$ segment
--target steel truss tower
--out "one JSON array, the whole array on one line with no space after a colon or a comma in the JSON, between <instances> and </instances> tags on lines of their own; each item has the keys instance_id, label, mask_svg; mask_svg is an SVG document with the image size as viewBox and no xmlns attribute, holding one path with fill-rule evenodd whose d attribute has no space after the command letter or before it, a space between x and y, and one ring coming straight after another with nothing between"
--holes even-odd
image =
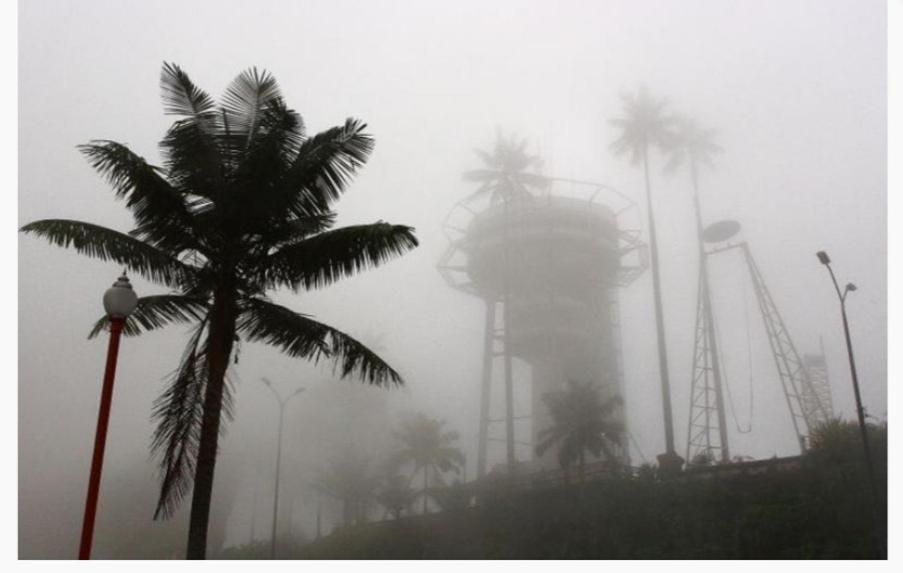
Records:
<instances>
[{"instance_id":1,"label":"steel truss tower","mask_svg":"<svg viewBox=\"0 0 903 573\"><path fill-rule=\"evenodd\" d=\"M635 203L611 188L597 183L546 177L548 189L517 201L478 205L473 201L458 202L443 225L450 244L437 268L450 286L483 299L485 307L477 466L478 478L488 471L488 442L500 440L490 435L492 422L504 422L508 461L514 460L514 423L532 419L533 438L550 423L542 398L545 393L560 389L568 379L598 383L602 400L622 395L617 287L631 283L646 267L646 250L637 230L625 227L624 217L636 216ZM532 372L531 412L513 412L513 383L512 359L516 358L527 364ZM505 417L493 417L491 404L492 388L500 369L505 392ZM556 452L551 450L535 463L543 467L557 467ZM627 461L627 437L621 441L618 456Z\"/></svg>"},{"instance_id":2,"label":"steel truss tower","mask_svg":"<svg viewBox=\"0 0 903 573\"><path fill-rule=\"evenodd\" d=\"M740 250L746 263L772 354L801 451L806 452L811 432L819 425L831 417L830 390L827 386L826 369L823 376L813 376L798 351L781 316L747 243L739 242L711 249L703 254L704 261L714 254L736 249ZM700 316L697 312L697 350L694 359L694 381L692 394L695 398L691 405L691 432L688 438L688 452L719 452L725 460L726 445L723 404L713 406L720 422L717 426L711 424L713 407L707 397L714 393L713 384L715 368L708 357L711 353L708 341L713 340L713 329L700 335ZM711 312L710 298L707 291L701 292L700 298L709 300L706 304ZM718 428L720 439L713 443L711 432ZM694 419L701 420L694 427Z\"/></svg>"},{"instance_id":3,"label":"steel truss tower","mask_svg":"<svg viewBox=\"0 0 903 573\"><path fill-rule=\"evenodd\" d=\"M812 418L817 416L820 405L828 417L834 417L832 396L823 342L820 338L820 354L803 354L803 360L804 366L809 375L811 386L811 391L804 390L802 398L803 402L803 409L806 416Z\"/></svg>"},{"instance_id":4,"label":"steel truss tower","mask_svg":"<svg viewBox=\"0 0 903 573\"><path fill-rule=\"evenodd\" d=\"M699 255L699 271L695 333L690 404L690 415L688 421L688 440L685 463L690 464L701 455L710 460L729 461L730 457L725 418L720 358L718 351L708 272L708 255L705 249L704 231L698 192L693 194L697 226Z\"/></svg>"}]
</instances>

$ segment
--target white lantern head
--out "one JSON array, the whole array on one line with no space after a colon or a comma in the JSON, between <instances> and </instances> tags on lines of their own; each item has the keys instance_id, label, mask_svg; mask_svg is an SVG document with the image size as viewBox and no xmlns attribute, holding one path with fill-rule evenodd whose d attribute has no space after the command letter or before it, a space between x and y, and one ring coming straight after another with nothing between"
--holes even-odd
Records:
<instances>
[{"instance_id":1,"label":"white lantern head","mask_svg":"<svg viewBox=\"0 0 903 573\"><path fill-rule=\"evenodd\" d=\"M121 277L106 291L103 297L103 305L107 315L113 318L125 318L134 311L137 305L137 301L138 297L124 271Z\"/></svg>"}]
</instances>

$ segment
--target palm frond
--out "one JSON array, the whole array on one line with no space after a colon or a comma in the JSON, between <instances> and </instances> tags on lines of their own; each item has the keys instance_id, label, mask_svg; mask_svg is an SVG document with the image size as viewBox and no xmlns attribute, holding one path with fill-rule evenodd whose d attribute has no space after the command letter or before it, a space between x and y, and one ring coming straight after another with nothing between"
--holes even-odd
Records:
<instances>
[{"instance_id":1,"label":"palm frond","mask_svg":"<svg viewBox=\"0 0 903 573\"><path fill-rule=\"evenodd\" d=\"M179 66L164 62L160 81L165 113L183 117L170 127L160 145L170 181L177 188L207 197L213 196L223 185L223 154L216 136L223 132L222 117L210 96L196 86Z\"/></svg>"},{"instance_id":2,"label":"palm frond","mask_svg":"<svg viewBox=\"0 0 903 573\"><path fill-rule=\"evenodd\" d=\"M255 67L240 73L226 89L222 102L231 135L242 140L243 146L248 147L253 139L262 120L265 112L273 103L281 99L279 87L274 77L266 71L260 71Z\"/></svg>"},{"instance_id":3,"label":"palm frond","mask_svg":"<svg viewBox=\"0 0 903 573\"><path fill-rule=\"evenodd\" d=\"M633 165L639 163L648 151L649 146L655 146L666 151L673 142L675 117L667 112L667 100L654 97L645 87L641 87L636 93L622 93L621 97L624 111L624 117L609 120L609 124L620 129L620 136L610 144L610 149L615 155L630 154L630 160Z\"/></svg>"},{"instance_id":4,"label":"palm frond","mask_svg":"<svg viewBox=\"0 0 903 573\"><path fill-rule=\"evenodd\" d=\"M122 333L127 336L133 336L177 322L185 323L200 320L208 306L205 300L179 295L154 295L139 298L135 309L126 319L124 323ZM110 321L108 314L104 316L96 322L87 338L92 339L108 328Z\"/></svg>"},{"instance_id":5,"label":"palm frond","mask_svg":"<svg viewBox=\"0 0 903 573\"><path fill-rule=\"evenodd\" d=\"M716 131L702 127L692 118L685 116L677 116L675 124L676 128L673 139L668 149L670 156L669 160L664 169L666 173L672 173L682 164L689 162L691 169L695 169L700 165L705 165L710 167L714 165L713 158L724 149L715 142Z\"/></svg>"},{"instance_id":6,"label":"palm frond","mask_svg":"<svg viewBox=\"0 0 903 573\"><path fill-rule=\"evenodd\" d=\"M175 250L198 245L192 235L194 223L186 205L184 195L172 187L161 174L161 170L151 165L124 145L109 140L95 140L87 144L78 146L79 150L88 158L92 167L104 176L113 187L117 198L126 198L126 205L133 213L140 231L133 234L155 245L164 245Z\"/></svg>"},{"instance_id":7,"label":"palm frond","mask_svg":"<svg viewBox=\"0 0 903 573\"><path fill-rule=\"evenodd\" d=\"M155 400L151 417L158 423L152 438L151 451L159 458L161 487L153 519L169 517L174 513L181 501L191 490L200 439L207 374L205 358L206 343L201 342L205 327L202 322L196 329L184 353L178 368L173 374L169 385L162 395Z\"/></svg>"},{"instance_id":8,"label":"palm frond","mask_svg":"<svg viewBox=\"0 0 903 573\"><path fill-rule=\"evenodd\" d=\"M190 80L188 76L178 65L164 62L160 81L165 114L184 116L192 118L196 121L201 120L213 113L215 104L212 98L205 92L199 88Z\"/></svg>"},{"instance_id":9,"label":"palm frond","mask_svg":"<svg viewBox=\"0 0 903 573\"><path fill-rule=\"evenodd\" d=\"M365 164L374 146L373 138L364 132L366 124L349 117L343 126L331 128L308 139L300 146L292 166L283 183L284 188L291 193L292 200L290 206L294 214L299 217L326 212L333 201L337 200L359 168Z\"/></svg>"},{"instance_id":10,"label":"palm frond","mask_svg":"<svg viewBox=\"0 0 903 573\"><path fill-rule=\"evenodd\" d=\"M215 115L202 126L192 120L183 120L175 122L169 129L160 144L160 148L169 180L176 188L210 199L217 197L224 190L227 171L226 154L216 136L216 131L222 129L219 117Z\"/></svg>"},{"instance_id":11,"label":"palm frond","mask_svg":"<svg viewBox=\"0 0 903 573\"><path fill-rule=\"evenodd\" d=\"M289 286L296 289L302 286L306 289L322 287L371 267L377 266L416 247L418 243L412 227L379 222L373 224L344 227L320 233L284 247L264 259L261 265L261 271L269 284Z\"/></svg>"},{"instance_id":12,"label":"palm frond","mask_svg":"<svg viewBox=\"0 0 903 573\"><path fill-rule=\"evenodd\" d=\"M343 378L353 375L361 378L371 384L382 385L390 382L399 385L403 384L401 376L376 354L350 336L334 328L274 303L257 298L248 300L238 322L237 329L248 341L260 341L277 347L290 356L309 359L316 362L323 358L333 359L335 371Z\"/></svg>"},{"instance_id":13,"label":"palm frond","mask_svg":"<svg viewBox=\"0 0 903 573\"><path fill-rule=\"evenodd\" d=\"M193 268L175 259L159 249L131 236L100 226L79 221L58 219L46 219L30 223L21 228L21 232L38 236L46 239L53 244L66 248L71 247L81 254L107 261L113 261L152 281L175 287L186 282L194 272Z\"/></svg>"}]
</instances>

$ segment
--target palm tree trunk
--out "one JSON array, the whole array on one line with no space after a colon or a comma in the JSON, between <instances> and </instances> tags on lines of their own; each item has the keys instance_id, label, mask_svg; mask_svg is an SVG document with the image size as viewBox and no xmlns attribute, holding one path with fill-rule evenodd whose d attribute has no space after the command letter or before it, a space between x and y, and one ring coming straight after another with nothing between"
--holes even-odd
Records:
<instances>
[{"instance_id":1,"label":"palm tree trunk","mask_svg":"<svg viewBox=\"0 0 903 573\"><path fill-rule=\"evenodd\" d=\"M226 290L218 290L214 297L208 341L208 375L205 396L189 522L189 530L187 552L187 559L205 559L207 546L207 531L210 514L212 491L225 383L225 377L234 341L236 315L231 297Z\"/></svg>"},{"instance_id":2,"label":"palm tree trunk","mask_svg":"<svg viewBox=\"0 0 903 573\"><path fill-rule=\"evenodd\" d=\"M504 311L503 318L504 340L503 356L504 362L504 384L506 407L505 425L506 431L506 450L507 470L509 474L515 472L515 445L512 360L510 322L511 305L510 288L510 278L511 268L509 259L510 255L510 248L509 229L511 222L509 204L510 197L505 200L504 207L504 256L503 307Z\"/></svg>"},{"instance_id":3,"label":"palm tree trunk","mask_svg":"<svg viewBox=\"0 0 903 573\"><path fill-rule=\"evenodd\" d=\"M651 189L648 160L648 144L643 149L643 162L645 179L650 245L650 253L653 284L659 366L661 384L666 448L666 453L675 455L672 412L668 367L660 283L657 241L651 195Z\"/></svg>"}]
</instances>

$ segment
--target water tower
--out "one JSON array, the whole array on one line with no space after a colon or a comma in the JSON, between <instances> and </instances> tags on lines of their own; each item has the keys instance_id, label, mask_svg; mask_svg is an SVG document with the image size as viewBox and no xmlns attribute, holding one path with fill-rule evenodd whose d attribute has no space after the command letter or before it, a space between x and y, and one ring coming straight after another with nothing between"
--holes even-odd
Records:
<instances>
[{"instance_id":1,"label":"water tower","mask_svg":"<svg viewBox=\"0 0 903 573\"><path fill-rule=\"evenodd\" d=\"M537 433L551 424L541 397L547 392L563 389L567 380L596 382L603 401L622 394L617 288L633 281L646 266L646 251L636 228L625 229L624 221L637 216L634 202L603 184L550 177L526 172L536 161L524 153L524 144L501 140L493 154L480 153L490 168L470 172L470 179L483 183L475 195L456 204L443 224L450 243L438 266L450 286L478 297L486 303L477 469L477 476L485 475L491 421L505 422L508 466L515 460L514 425L521 420L532 419L531 457ZM530 366L531 376L532 412L523 417L512 412L514 385L528 382L514 379L511 362L515 357ZM496 359L502 359L501 377L505 390L505 417L491 419L490 398ZM558 468L557 452L549 451L534 465L550 469ZM627 461L626 436L620 438L617 450L620 461ZM623 408L617 414L623 420Z\"/></svg>"}]
</instances>

